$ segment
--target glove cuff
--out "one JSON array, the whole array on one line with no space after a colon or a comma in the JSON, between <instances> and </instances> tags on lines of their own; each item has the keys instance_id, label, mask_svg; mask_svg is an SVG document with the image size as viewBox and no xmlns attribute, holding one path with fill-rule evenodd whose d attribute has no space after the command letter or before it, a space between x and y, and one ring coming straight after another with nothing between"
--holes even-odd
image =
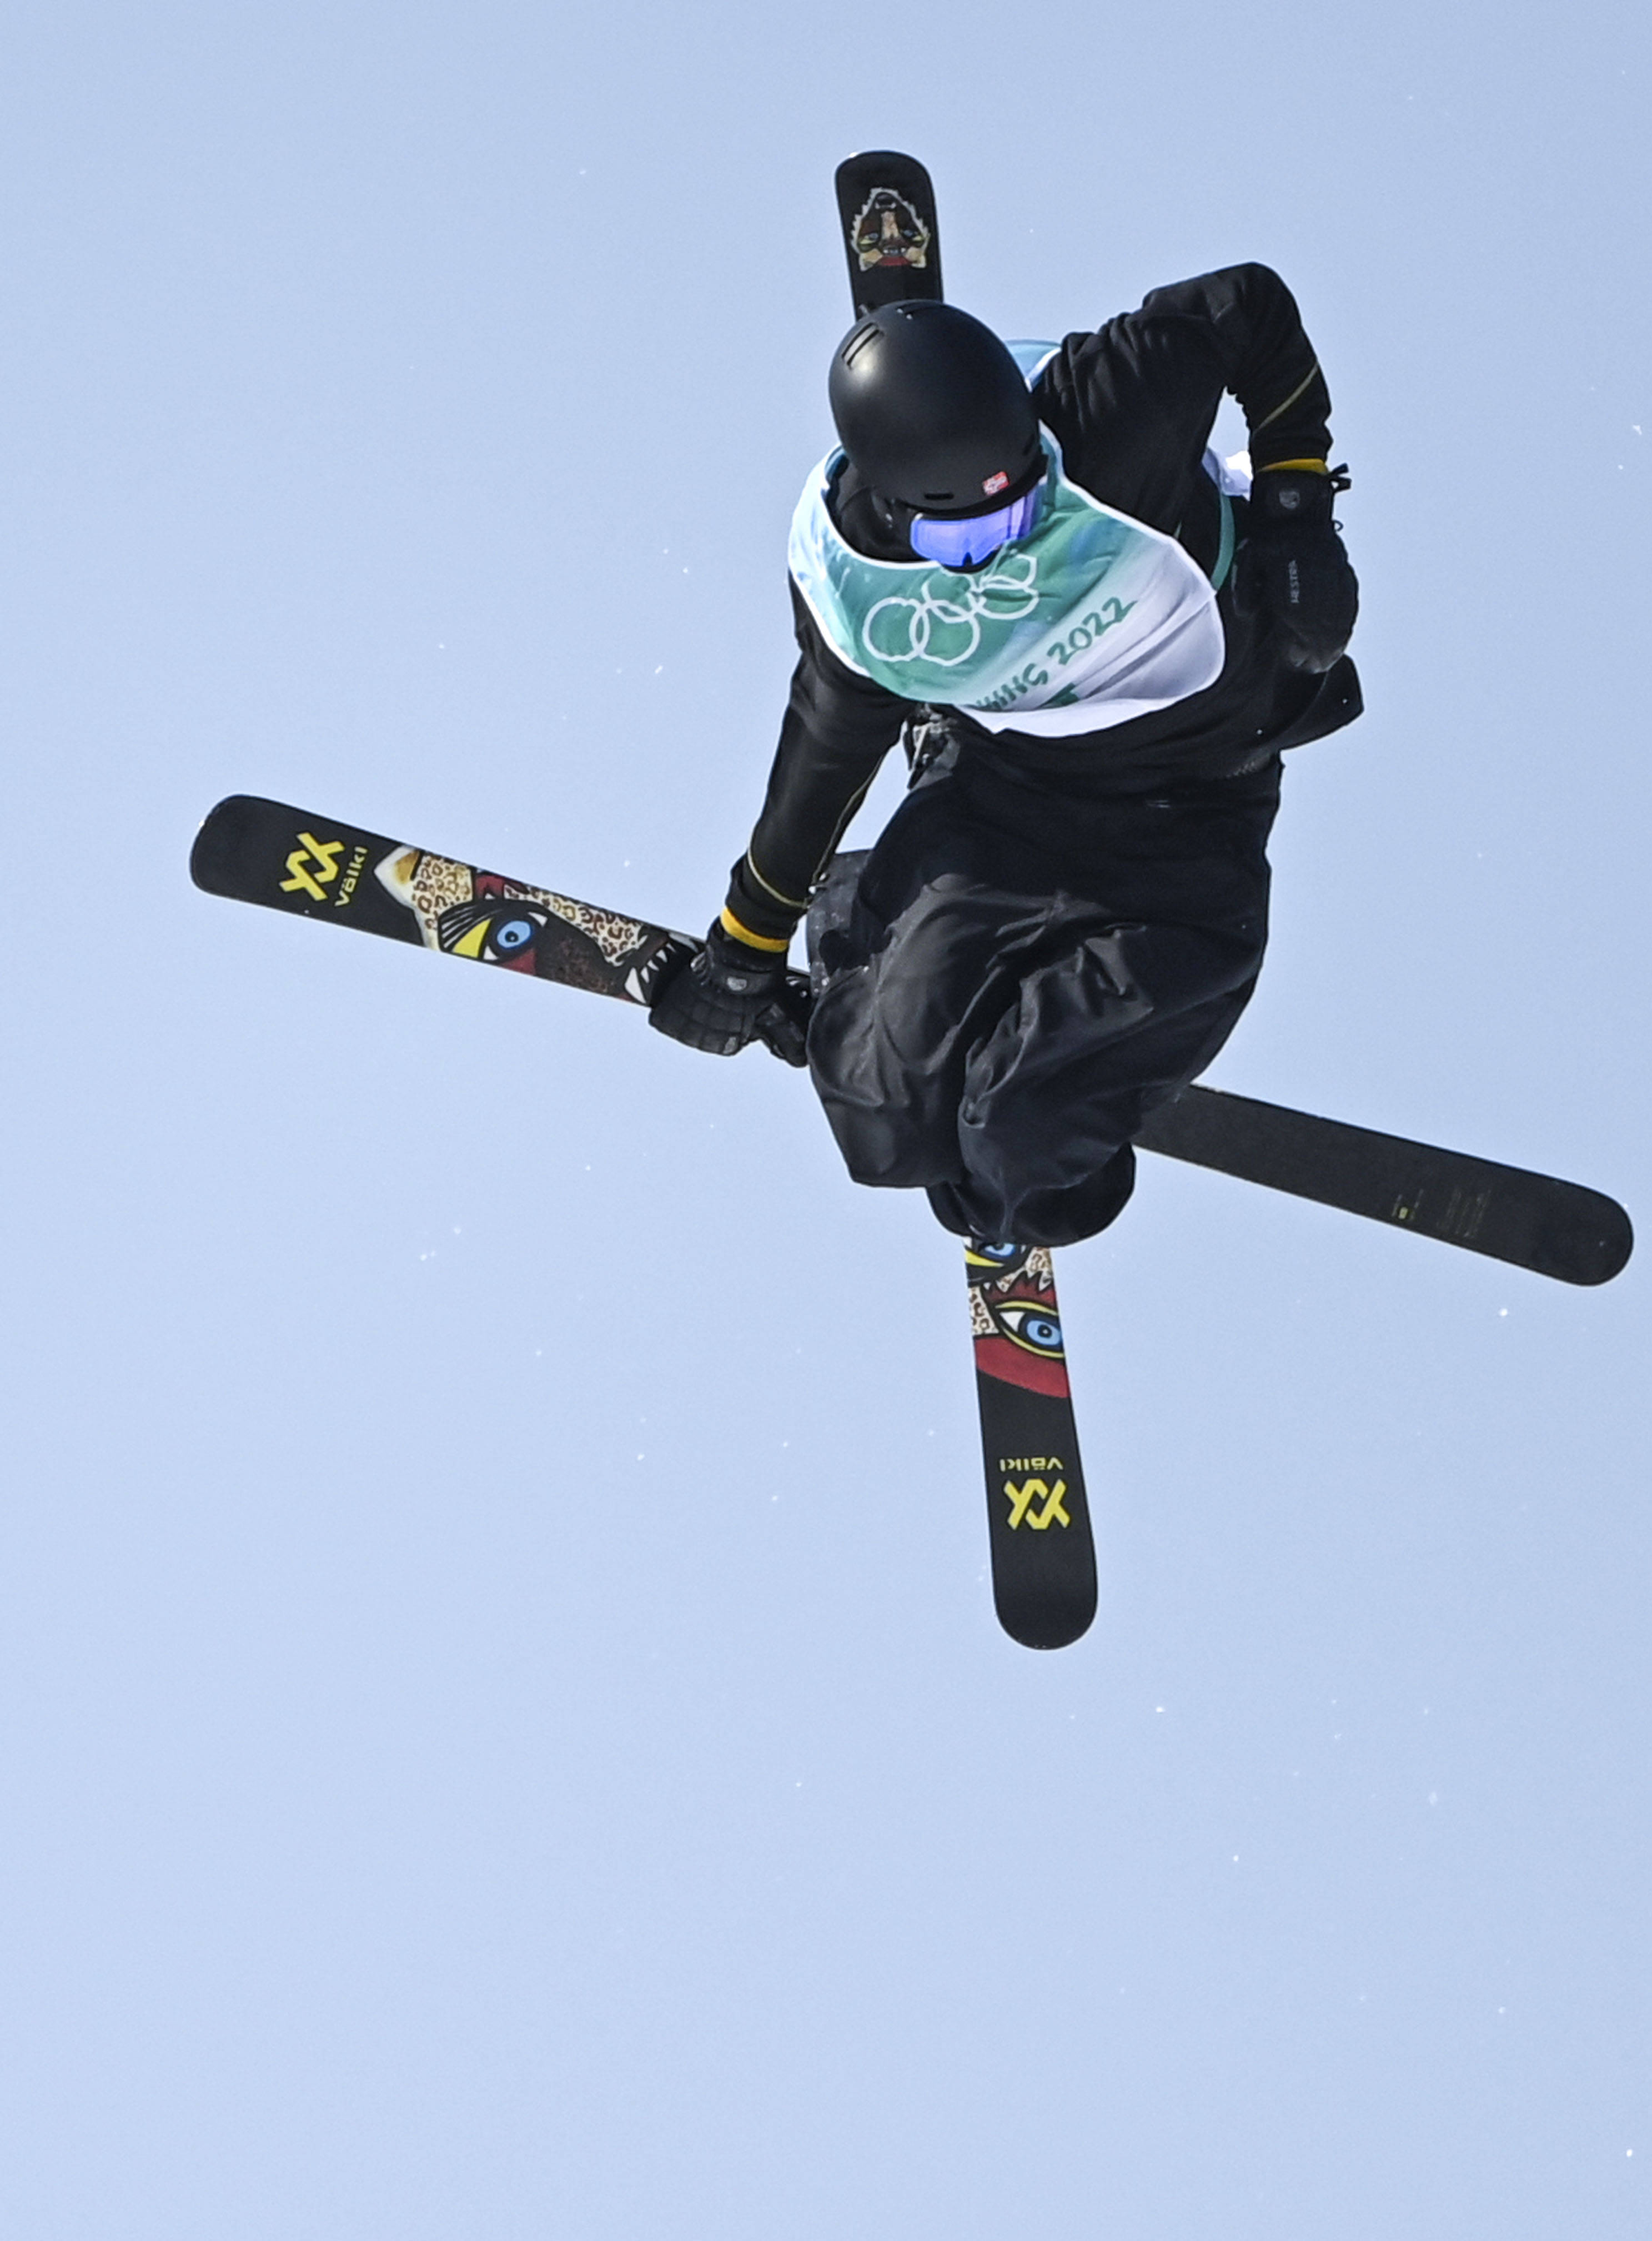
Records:
<instances>
[{"instance_id":1,"label":"glove cuff","mask_svg":"<svg viewBox=\"0 0 1652 2241\"><path fill-rule=\"evenodd\" d=\"M1250 497L1254 526L1315 531L1334 527L1331 516L1336 497L1351 485L1345 467L1332 469L1318 462L1289 462L1260 470L1254 478Z\"/></svg>"},{"instance_id":2,"label":"glove cuff","mask_svg":"<svg viewBox=\"0 0 1652 2241\"><path fill-rule=\"evenodd\" d=\"M774 990L784 981L786 945L777 941L759 947L747 939L730 933L726 924L730 915L726 910L720 920L709 929L699 968L701 980L736 1000L752 1000Z\"/></svg>"}]
</instances>

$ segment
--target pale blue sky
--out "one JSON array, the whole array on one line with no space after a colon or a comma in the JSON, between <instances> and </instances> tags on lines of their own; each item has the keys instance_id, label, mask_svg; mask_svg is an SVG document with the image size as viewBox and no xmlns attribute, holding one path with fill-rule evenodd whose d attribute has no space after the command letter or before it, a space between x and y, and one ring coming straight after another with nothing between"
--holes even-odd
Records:
<instances>
[{"instance_id":1,"label":"pale blue sky","mask_svg":"<svg viewBox=\"0 0 1652 2241\"><path fill-rule=\"evenodd\" d=\"M959 1256L917 1201L851 1188L802 1081L758 1054L723 1065L665 1045L624 1009L209 900L184 876L195 822L226 791L264 792L672 923L704 924L757 807L789 667L783 537L799 483L828 441L824 367L847 315L830 172L853 147L910 147L936 177L951 296L1010 333L1059 335L1196 270L1258 257L1290 280L1329 373L1362 616L1363 723L1294 759L1277 836L1274 946L1261 993L1212 1080L1591 1181L1652 1221L1647 1137L1648 37L1643 10L1193 5L897 13L420 4L24 5L3 43L7 800L5 1495L0 1516L0 2228L31 2241L989 2241L1020 2234L1126 2241L1640 2241L1649 2226L1647 1294L1642 1265L1588 1294L1163 1163L1114 1233L1062 1256L1061 1282L1102 1563L1101 1616L1079 1649L1040 1659L994 1628Z\"/></svg>"}]
</instances>

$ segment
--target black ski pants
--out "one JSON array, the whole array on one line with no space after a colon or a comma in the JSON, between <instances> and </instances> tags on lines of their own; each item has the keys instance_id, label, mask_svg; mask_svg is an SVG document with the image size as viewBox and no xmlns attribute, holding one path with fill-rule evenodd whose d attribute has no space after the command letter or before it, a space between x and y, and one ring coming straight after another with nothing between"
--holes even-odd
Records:
<instances>
[{"instance_id":1,"label":"black ski pants","mask_svg":"<svg viewBox=\"0 0 1652 2241\"><path fill-rule=\"evenodd\" d=\"M1100 1231L1122 1210L1134 1182L1132 1141L1147 1114L1204 1071L1233 1028L1253 990L1265 948L1268 883L1266 843L1278 803L1278 758L1245 777L1182 785L1153 799L1077 799L1036 791L967 763L924 780L906 799L864 863L850 903L811 917L822 982L807 1043L813 1081L852 1176L868 1186L925 1187L941 1225L960 1234L1053 1247Z\"/></svg>"}]
</instances>

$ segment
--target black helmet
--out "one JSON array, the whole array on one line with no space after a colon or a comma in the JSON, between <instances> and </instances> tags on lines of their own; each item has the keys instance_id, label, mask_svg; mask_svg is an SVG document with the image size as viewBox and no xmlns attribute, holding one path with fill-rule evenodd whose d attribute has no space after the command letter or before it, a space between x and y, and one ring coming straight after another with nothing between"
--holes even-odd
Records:
<instances>
[{"instance_id":1,"label":"black helmet","mask_svg":"<svg viewBox=\"0 0 1652 2241\"><path fill-rule=\"evenodd\" d=\"M1037 417L1024 377L1004 344L983 323L945 303L917 300L887 305L859 322L836 350L828 382L831 407L842 445L854 465L877 492L919 512L963 515L1000 509L1033 487L1045 470Z\"/></svg>"}]
</instances>

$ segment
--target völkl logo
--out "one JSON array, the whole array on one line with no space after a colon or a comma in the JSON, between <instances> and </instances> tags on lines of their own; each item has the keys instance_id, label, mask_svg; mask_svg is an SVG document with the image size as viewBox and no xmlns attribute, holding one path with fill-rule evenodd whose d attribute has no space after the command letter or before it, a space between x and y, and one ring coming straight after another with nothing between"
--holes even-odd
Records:
<instances>
[{"instance_id":1,"label":"v\u00f6lkl logo","mask_svg":"<svg viewBox=\"0 0 1652 2241\"><path fill-rule=\"evenodd\" d=\"M324 900L324 886L335 880L338 874L338 860L346 845L343 840L322 842L308 831L298 835L301 845L285 859L289 878L278 884L280 893L303 893L317 901Z\"/></svg>"},{"instance_id":2,"label":"v\u00f6lkl logo","mask_svg":"<svg viewBox=\"0 0 1652 2241\"><path fill-rule=\"evenodd\" d=\"M1067 1490L1065 1480L1058 1477L1052 1488L1042 1477L1028 1477L1018 1487L1013 1480L1005 1478L1003 1491L1010 1504L1009 1528L1015 1531L1024 1523L1031 1529L1041 1532L1055 1522L1064 1527L1071 1526L1071 1519L1063 1504ZM1034 1511L1032 1504L1041 1499L1042 1508Z\"/></svg>"}]
</instances>

